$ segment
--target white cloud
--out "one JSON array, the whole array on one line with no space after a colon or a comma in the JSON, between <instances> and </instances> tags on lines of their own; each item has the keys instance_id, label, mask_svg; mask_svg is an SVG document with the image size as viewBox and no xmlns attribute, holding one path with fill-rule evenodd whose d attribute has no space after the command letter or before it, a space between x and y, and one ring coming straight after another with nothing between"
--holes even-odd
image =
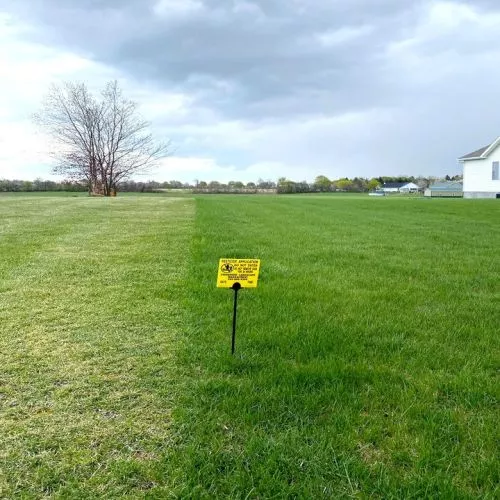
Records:
<instances>
[{"instance_id":1,"label":"white cloud","mask_svg":"<svg viewBox=\"0 0 500 500\"><path fill-rule=\"evenodd\" d=\"M172 180L177 180L192 183L195 179L208 181L215 180L221 181L226 178L226 182L232 179L236 170L234 166L223 166L218 164L213 158L173 156L162 160L160 166L144 177L153 178L160 182Z\"/></svg>"},{"instance_id":2,"label":"white cloud","mask_svg":"<svg viewBox=\"0 0 500 500\"><path fill-rule=\"evenodd\" d=\"M193 182L194 180L210 182L211 181L217 181L226 183L232 180L244 182L254 182L260 179L276 181L280 177L291 177L295 179L305 179L304 170L299 167L295 167L279 162L258 162L250 164L243 169L232 165L222 165L212 158L194 157L171 157L162 161L161 165L147 177L160 181L179 180L182 182Z\"/></svg>"},{"instance_id":3,"label":"white cloud","mask_svg":"<svg viewBox=\"0 0 500 500\"><path fill-rule=\"evenodd\" d=\"M373 26L364 25L363 26L353 27L343 27L339 29L326 31L316 34L314 38L323 46L327 47L331 47L344 44L356 40L373 32Z\"/></svg>"},{"instance_id":4,"label":"white cloud","mask_svg":"<svg viewBox=\"0 0 500 500\"><path fill-rule=\"evenodd\" d=\"M413 31L409 37L394 42L388 45L386 55L390 72L399 71L400 79L412 87L423 86L434 86L440 82L448 81L455 88L453 80L461 79L464 83L471 74L479 74L490 68L492 63L500 57L500 47L497 41L500 28L500 13L483 12L471 5L444 1L431 3L426 10L422 11Z\"/></svg>"},{"instance_id":5,"label":"white cloud","mask_svg":"<svg viewBox=\"0 0 500 500\"><path fill-rule=\"evenodd\" d=\"M266 18L260 6L256 4L246 0L233 0L233 5L232 9L235 14L250 15L261 19Z\"/></svg>"},{"instance_id":6,"label":"white cloud","mask_svg":"<svg viewBox=\"0 0 500 500\"><path fill-rule=\"evenodd\" d=\"M497 41L500 24L500 13L483 12L471 5L459 4L449 1L430 3L428 9L421 12L411 36L389 44L389 50L391 54L398 54L405 55L411 51L425 51L429 55L447 49L452 50L459 47L463 47L464 42L476 40L490 46L494 51L499 43L488 43ZM446 40L446 44L439 43Z\"/></svg>"},{"instance_id":7,"label":"white cloud","mask_svg":"<svg viewBox=\"0 0 500 500\"><path fill-rule=\"evenodd\" d=\"M166 120L172 123L177 123L186 120L193 111L193 98L187 94L173 91L165 91L139 84L132 81L120 80L120 83L124 89L126 96L139 103L140 113L150 121L154 123L160 123Z\"/></svg>"},{"instance_id":8,"label":"white cloud","mask_svg":"<svg viewBox=\"0 0 500 500\"><path fill-rule=\"evenodd\" d=\"M63 79L72 79L89 78L95 81L98 76L105 78L109 75L109 69L89 59L67 51L63 51L42 45L24 41L24 36L30 32L31 28L4 14L0 18L0 108L10 116L18 116L23 112L30 114L39 103L51 82Z\"/></svg>"},{"instance_id":9,"label":"white cloud","mask_svg":"<svg viewBox=\"0 0 500 500\"><path fill-rule=\"evenodd\" d=\"M91 90L101 89L104 82L121 75L110 68L77 54L25 41L24 36L32 29L5 14L0 15L0 177L29 179L40 176L46 178L51 177L50 139L34 127L31 118L32 114L38 109L50 83L66 80L88 81ZM187 95L177 92L159 91L146 85L141 86L131 79L120 79L126 94L141 103L141 113L149 120L158 121L168 116L173 122L183 120L191 101Z\"/></svg>"},{"instance_id":10,"label":"white cloud","mask_svg":"<svg viewBox=\"0 0 500 500\"><path fill-rule=\"evenodd\" d=\"M366 156L366 147L373 147L387 128L395 124L395 112L390 109L375 108L364 111L347 113L335 116L317 115L298 120L292 119L286 123L281 120L254 123L246 121L225 121L213 115L213 125L205 123L197 124L191 122L177 127L177 133L184 138L189 138L189 144L178 149L178 154L185 155L190 145L196 145L202 150L209 151L213 149L233 151L238 151L239 160L235 174L242 175L262 164L271 165L274 177L297 175L300 180L311 180L320 173L340 177L356 171L356 175L369 175L367 168L373 167L372 163L368 164L360 158ZM261 171L253 174L259 176ZM200 174L207 169L199 170Z\"/></svg>"},{"instance_id":11,"label":"white cloud","mask_svg":"<svg viewBox=\"0 0 500 500\"><path fill-rule=\"evenodd\" d=\"M459 4L449 1L439 1L429 5L429 10L426 16L426 21L423 29L432 34L438 33L442 33L446 31L454 31L470 23L478 23L489 22L490 14L482 16L470 5L463 4Z\"/></svg>"},{"instance_id":12,"label":"white cloud","mask_svg":"<svg viewBox=\"0 0 500 500\"><path fill-rule=\"evenodd\" d=\"M203 3L198 0L159 0L153 5L153 10L156 15L167 18L178 17L184 17L199 11L203 10Z\"/></svg>"},{"instance_id":13,"label":"white cloud","mask_svg":"<svg viewBox=\"0 0 500 500\"><path fill-rule=\"evenodd\" d=\"M46 136L33 125L31 118L34 112L39 108L50 83L66 80L88 81L92 90L101 88L104 82L116 76L109 67L97 63L88 58L67 51L63 51L47 46L25 41L24 37L31 32L31 27L21 23L5 13L0 14L0 177L11 178L31 178L38 177L51 178L50 138ZM161 101L156 100L154 105L149 100L149 110L146 106L145 112L150 113L155 110L173 112L181 107L182 98L160 95ZM128 84L129 88L134 84Z\"/></svg>"}]
</instances>

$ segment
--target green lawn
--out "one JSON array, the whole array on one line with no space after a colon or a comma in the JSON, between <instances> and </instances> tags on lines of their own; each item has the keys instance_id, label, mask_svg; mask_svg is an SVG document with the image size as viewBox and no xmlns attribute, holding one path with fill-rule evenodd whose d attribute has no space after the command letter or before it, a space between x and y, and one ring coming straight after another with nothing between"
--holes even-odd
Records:
<instances>
[{"instance_id":1,"label":"green lawn","mask_svg":"<svg viewBox=\"0 0 500 500\"><path fill-rule=\"evenodd\" d=\"M90 199L86 197L11 197L0 197L0 315L2 322L0 351L0 497L56 495L74 497L137 495L156 486L152 475L172 441L171 433L173 400L180 389L173 369L177 340L184 330L185 317L180 304L185 282L195 207L192 200L146 197L125 197L114 199Z\"/></svg>"},{"instance_id":2,"label":"green lawn","mask_svg":"<svg viewBox=\"0 0 500 500\"><path fill-rule=\"evenodd\" d=\"M211 196L176 199L161 195L92 199L85 197L40 197L0 196L0 497L31 497L314 498L365 497L388 498L496 498L499 493L499 350L500 206L495 200L439 200L350 196ZM232 291L215 288L219 257L262 258L259 288L240 292L236 357L230 357Z\"/></svg>"}]
</instances>

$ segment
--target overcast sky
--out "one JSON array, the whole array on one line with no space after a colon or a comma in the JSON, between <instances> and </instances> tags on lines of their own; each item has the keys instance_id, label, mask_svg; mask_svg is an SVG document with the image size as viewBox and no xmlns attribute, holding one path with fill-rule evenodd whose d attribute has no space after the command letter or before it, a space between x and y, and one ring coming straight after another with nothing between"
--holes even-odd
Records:
<instances>
[{"instance_id":1,"label":"overcast sky","mask_svg":"<svg viewBox=\"0 0 500 500\"><path fill-rule=\"evenodd\" d=\"M109 79L118 79L128 96L140 102L142 114L151 121L154 134L160 139L171 138L176 152L148 177L163 180L247 180L286 178L311 181L320 173L331 178L388 175L446 175L462 171L455 158L489 143L500 134L500 2L494 0L51 0L0 0L0 177L21 178L49 177L51 169L46 138L30 122L51 82L83 81L96 91Z\"/></svg>"}]
</instances>

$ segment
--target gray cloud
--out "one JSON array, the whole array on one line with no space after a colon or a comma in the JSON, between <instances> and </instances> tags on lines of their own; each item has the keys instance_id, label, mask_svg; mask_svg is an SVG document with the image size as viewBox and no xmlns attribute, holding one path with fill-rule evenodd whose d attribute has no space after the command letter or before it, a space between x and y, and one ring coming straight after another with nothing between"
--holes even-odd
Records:
<instances>
[{"instance_id":1,"label":"gray cloud","mask_svg":"<svg viewBox=\"0 0 500 500\"><path fill-rule=\"evenodd\" d=\"M497 29L454 28L455 17L446 18L446 9L454 6L471 7L482 13L500 16L500 5L492 0L407 1L399 0L166 0L157 2L140 0L88 0L61 2L57 0L17 0L14 5L0 1L0 7L31 23L37 28L31 35L33 40L78 52L148 83L154 88L187 93L193 101L185 125L200 123L207 110L208 116L220 120L243 120L255 126L271 124L272 139L284 149L286 143L279 126L316 117L334 118L351 113L365 113L372 118L339 128L327 120L314 127L296 132L290 155L275 151L260 138L257 143L271 161L300 159L301 164L311 160L317 168L327 168L336 154L338 158L354 158L358 175L375 173L368 163L375 164L379 172L437 173L454 169L454 159L472 146L486 142L499 132L499 120L488 113L490 102L498 97L496 68L477 91L478 73L489 67L488 54L497 51ZM442 6L435 19L427 19L432 6ZM236 157L238 148L230 143L225 149ZM416 152L402 165L401 160L409 150ZM216 145L204 149L216 155Z\"/></svg>"},{"instance_id":2,"label":"gray cloud","mask_svg":"<svg viewBox=\"0 0 500 500\"><path fill-rule=\"evenodd\" d=\"M125 6L116 0L77 2L44 1L19 3L18 12L42 25L39 36L61 45L90 55L96 59L164 85L180 88L219 103L221 113L234 116L250 115L263 117L294 113L338 112L367 105L376 94L383 100L383 91L390 79L383 71L383 48L394 37L401 36L411 24L415 8L402 7L400 0L334 2L269 0L256 2L205 0L202 4L192 0L194 5L202 6L182 13L182 5L190 6L189 0L175 2L177 8L154 9L154 2L128 1Z\"/></svg>"}]
</instances>

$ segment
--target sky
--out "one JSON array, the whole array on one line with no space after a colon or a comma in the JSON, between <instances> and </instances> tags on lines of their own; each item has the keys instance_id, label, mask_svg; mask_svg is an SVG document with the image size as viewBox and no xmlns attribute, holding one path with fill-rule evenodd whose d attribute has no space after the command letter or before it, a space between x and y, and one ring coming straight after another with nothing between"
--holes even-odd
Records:
<instances>
[{"instance_id":1,"label":"sky","mask_svg":"<svg viewBox=\"0 0 500 500\"><path fill-rule=\"evenodd\" d=\"M142 116L150 121L155 138L172 141L171 156L145 177L161 181L240 181L275 180L282 176L298 181L312 181L320 174L332 179L389 175L440 176L462 173L456 158L491 142L500 134L500 114L496 108L500 95L500 2L494 0L65 0L0 0L0 178L52 178L49 139L31 121L51 83L84 82L97 94L107 81L117 79L127 96L139 103Z\"/></svg>"}]
</instances>

